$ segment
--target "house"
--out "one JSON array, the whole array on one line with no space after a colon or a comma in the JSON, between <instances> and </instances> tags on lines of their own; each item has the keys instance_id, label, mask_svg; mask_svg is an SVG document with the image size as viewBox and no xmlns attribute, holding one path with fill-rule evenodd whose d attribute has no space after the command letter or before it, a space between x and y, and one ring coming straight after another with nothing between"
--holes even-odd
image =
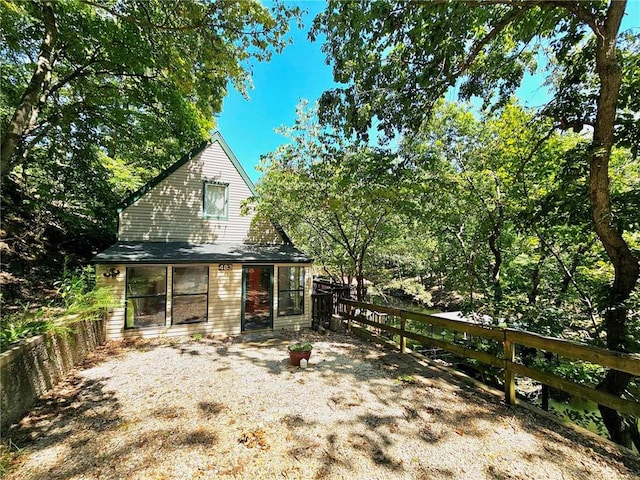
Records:
<instances>
[{"instance_id":1,"label":"house","mask_svg":"<svg viewBox=\"0 0 640 480\"><path fill-rule=\"evenodd\" d=\"M211 140L190 152L124 201L118 210L118 242L95 257L97 285L112 288L119 305L108 313L106 335L109 340L136 337L181 336L195 334L236 334L246 331L309 327L311 323L311 259L295 248L283 230L271 222L260 220L251 213L241 216L241 202L256 195L252 182L220 134L216 131Z\"/></svg>"}]
</instances>

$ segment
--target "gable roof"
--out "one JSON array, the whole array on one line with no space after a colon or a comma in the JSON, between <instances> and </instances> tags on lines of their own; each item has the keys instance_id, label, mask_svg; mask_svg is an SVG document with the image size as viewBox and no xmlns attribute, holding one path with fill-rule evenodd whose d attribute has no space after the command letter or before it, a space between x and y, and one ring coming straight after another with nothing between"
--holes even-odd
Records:
<instances>
[{"instance_id":1,"label":"gable roof","mask_svg":"<svg viewBox=\"0 0 640 480\"><path fill-rule=\"evenodd\" d=\"M221 132L215 131L212 136L211 141L205 141L190 151L154 178L141 187L121 202L117 207L118 214L134 203L149 191L197 155L204 151L208 146L218 142L221 147L246 184L253 195L257 197L257 192L253 183L248 176L246 172L220 133Z\"/></svg>"}]
</instances>

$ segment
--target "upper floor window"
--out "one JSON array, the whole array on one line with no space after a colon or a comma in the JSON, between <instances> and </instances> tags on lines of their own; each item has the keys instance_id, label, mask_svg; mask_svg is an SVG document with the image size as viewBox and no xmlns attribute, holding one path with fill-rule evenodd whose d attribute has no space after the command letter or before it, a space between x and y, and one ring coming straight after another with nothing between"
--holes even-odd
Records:
<instances>
[{"instance_id":1,"label":"upper floor window","mask_svg":"<svg viewBox=\"0 0 640 480\"><path fill-rule=\"evenodd\" d=\"M203 192L203 212L205 218L228 220L228 183L214 182L205 182Z\"/></svg>"}]
</instances>

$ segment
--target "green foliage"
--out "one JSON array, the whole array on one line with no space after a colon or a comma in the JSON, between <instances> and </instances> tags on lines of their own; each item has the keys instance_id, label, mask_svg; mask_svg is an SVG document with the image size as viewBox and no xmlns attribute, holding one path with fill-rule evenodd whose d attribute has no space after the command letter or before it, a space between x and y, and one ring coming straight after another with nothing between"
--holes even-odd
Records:
<instances>
[{"instance_id":1,"label":"green foliage","mask_svg":"<svg viewBox=\"0 0 640 480\"><path fill-rule=\"evenodd\" d=\"M603 329L600 313L607 301L607 289L613 277L613 271L592 229L588 206L587 169L582 161L586 147L582 136L555 131L550 123L511 101L498 114L477 116L467 107L449 104L438 104L429 123L425 124L420 133L400 143L400 156L425 159L422 167L435 178L429 183L429 196L423 197L422 210L417 217L404 219L407 228L398 230L393 242L371 253L384 273L377 276L382 285L409 275L424 284L435 297L440 290L454 290L465 294L465 311L486 313L498 321L504 320L515 327L602 345ZM636 218L621 199L633 197L638 191L638 161L625 149L613 149L610 175L616 181L612 197L619 219L624 219L630 245L635 245L638 231L634 224ZM630 316L637 310L637 302L630 301Z\"/></svg>"},{"instance_id":2,"label":"green foliage","mask_svg":"<svg viewBox=\"0 0 640 480\"><path fill-rule=\"evenodd\" d=\"M627 302L627 306L629 314L629 321L626 333L629 346L632 353L640 353L640 288L637 288L632 294L630 298Z\"/></svg>"},{"instance_id":3,"label":"green foliage","mask_svg":"<svg viewBox=\"0 0 640 480\"><path fill-rule=\"evenodd\" d=\"M568 51L565 56L552 59L551 66L557 72L549 81L555 93L554 98L544 109L545 114L561 119L564 128L571 128L578 132L586 125L593 125L596 117L599 80L596 62L596 37L591 37L580 47ZM640 146L640 121L634 113L640 111L640 102L637 93L640 89L640 81L636 73L640 67L640 33L630 30L619 35L618 44L618 53L623 71L623 75L616 115L616 138L618 146L628 148L637 158Z\"/></svg>"},{"instance_id":4,"label":"green foliage","mask_svg":"<svg viewBox=\"0 0 640 480\"><path fill-rule=\"evenodd\" d=\"M95 281L95 269L92 265L74 270L64 270L62 278L59 282L56 282L58 286L57 292L59 300L66 310L67 314L75 314L82 318L91 318L101 313L106 309L115 307L117 302L110 289L106 287L96 288Z\"/></svg>"},{"instance_id":5,"label":"green foliage","mask_svg":"<svg viewBox=\"0 0 640 480\"><path fill-rule=\"evenodd\" d=\"M464 292L468 309L487 313L498 323L506 320L525 328L600 343L605 335L609 348L634 349L629 329L637 330L635 293L638 289L637 162L638 102L637 97L638 34L617 35L626 2L441 2L401 3L382 0L378 2L329 2L327 9L316 18L312 35L326 35L325 51L336 81L345 85L322 94L319 118L346 134L368 139L375 127L385 140L401 138L401 155L423 156L438 173L418 226L403 234L402 251L418 235L437 239L429 248L432 261L415 256L422 266L431 270L418 275ZM526 72L535 72L537 57L551 58L546 69L553 100L538 116L510 103ZM461 100L481 100L480 113L440 104L446 91L458 93ZM563 373L589 379L589 372L580 370ZM394 262L397 270L405 269L404 262ZM609 370L610 381L618 374Z\"/></svg>"},{"instance_id":6,"label":"green foliage","mask_svg":"<svg viewBox=\"0 0 640 480\"><path fill-rule=\"evenodd\" d=\"M208 137L230 85L245 95L251 86L250 72L253 62L267 61L289 43L286 34L292 21L300 18L300 8L276 2L266 6L254 1L159 0L139 1L113 0L94 2L79 0L44 1L4 0L0 4L0 130L2 134L3 229L19 246L10 250L19 260L8 262L15 276L28 275L41 256L56 256L59 243L67 254L80 249L85 262L92 249L104 248L114 239L116 207L123 198ZM48 70L39 81L33 73L48 31L53 37L51 60L40 64ZM21 106L27 107L25 128L20 129L15 114ZM16 148L10 148L8 133L13 125L19 130ZM46 27L49 10L55 27ZM48 272L57 278L59 271Z\"/></svg>"},{"instance_id":7,"label":"green foliage","mask_svg":"<svg viewBox=\"0 0 640 480\"><path fill-rule=\"evenodd\" d=\"M509 280L503 275L513 241L538 242L529 259L519 263L531 272L513 268L515 283L530 283L529 302L533 304L546 286L566 294L570 286L577 291L577 305L594 323L599 311L618 307L617 298L626 299L638 282L637 254L625 247L637 243L637 208L632 212L638 189L624 190L624 182L609 170L616 170L613 146L637 156L638 110L637 91L638 35L628 32L618 36L618 23L624 12L625 2L432 2L414 3L332 1L315 20L312 36L326 35L325 53L333 68L335 80L346 85L324 93L320 102L320 118L346 134L368 139L374 127L388 140L400 136L407 146L426 129L427 151L443 155L454 169L441 170L443 208L430 208L434 221L443 224L458 248L449 249L452 255L435 257L458 265L456 288L465 287L470 309L478 304L492 315L501 315ZM521 113L509 103L527 71L536 71L536 59L543 54L551 60L546 68L553 100L542 112L547 121L529 115L529 122L522 122ZM441 110L439 100L453 86L462 100L482 100L482 119L479 123L469 111ZM609 24L606 41L595 41L602 32L596 25ZM594 227L605 249L592 247ZM582 138L553 134L553 130L580 133ZM547 276L551 256L557 267ZM625 323L623 311L615 313L619 322ZM589 268L579 268L586 257ZM624 237L625 228L633 233ZM525 233L531 238L517 238ZM613 205L609 212L609 195Z\"/></svg>"},{"instance_id":8,"label":"green foliage","mask_svg":"<svg viewBox=\"0 0 640 480\"><path fill-rule=\"evenodd\" d=\"M535 362L536 368L559 376L576 383L583 384L594 387L600 383L604 377L606 369L602 366L585 362L563 360L558 362L557 361L538 357Z\"/></svg>"},{"instance_id":9,"label":"green foliage","mask_svg":"<svg viewBox=\"0 0 640 480\"><path fill-rule=\"evenodd\" d=\"M107 309L116 306L117 302L111 290L105 287L95 288L95 271L93 265L73 270L65 269L62 279L56 283L58 287L55 302L48 308L34 308L28 304L24 305L21 311L3 316L2 323L0 327L0 350L4 350L12 344L20 340L48 332L64 333L68 331L72 323L85 319L95 319Z\"/></svg>"},{"instance_id":10,"label":"green foliage","mask_svg":"<svg viewBox=\"0 0 640 480\"><path fill-rule=\"evenodd\" d=\"M66 0L52 3L55 21L54 56L51 66L51 78L42 86L43 94L36 121L23 136L19 150L27 152L27 164L50 162L48 168L54 168L56 163L68 174L90 168L107 180L110 168L116 174L122 162L135 168L157 168L206 137L214 114L220 112L229 83L245 95L250 84L250 61L269 61L273 52L280 52L287 43L285 36L291 19L299 16L299 8L288 8L276 2L270 9L255 2L228 2L217 4L199 0L128 2L116 0L94 3ZM0 13L3 44L2 53L7 65L3 69L2 123L5 128L28 85L44 33L45 2L3 1Z\"/></svg>"},{"instance_id":11,"label":"green foliage","mask_svg":"<svg viewBox=\"0 0 640 480\"><path fill-rule=\"evenodd\" d=\"M409 178L416 178L419 174L409 160L389 155L361 144L354 143L330 130L322 130L317 123L314 109L308 110L304 102L298 107L298 116L294 127L280 129L290 141L264 157L261 167L264 174L257 186L259 195L255 204L258 215L275 220L283 226L297 245L307 251L337 277L358 278L358 291L362 293L362 283L371 250L392 240L401 226L400 212L409 212L418 207L420 199L419 188L409 182Z\"/></svg>"},{"instance_id":12,"label":"green foliage","mask_svg":"<svg viewBox=\"0 0 640 480\"><path fill-rule=\"evenodd\" d=\"M405 294L411 296L415 301L427 306L432 306L432 296L430 292L426 290L425 286L414 278L404 278L398 279L396 278L387 283L384 284L380 287L384 290L400 290Z\"/></svg>"},{"instance_id":13,"label":"green foliage","mask_svg":"<svg viewBox=\"0 0 640 480\"><path fill-rule=\"evenodd\" d=\"M312 350L313 348L312 344L309 342L300 342L302 343L297 343L289 345L289 348L288 346L289 351L298 352L307 352Z\"/></svg>"},{"instance_id":14,"label":"green foliage","mask_svg":"<svg viewBox=\"0 0 640 480\"><path fill-rule=\"evenodd\" d=\"M397 133L415 133L429 117L438 100L454 85L461 101L480 99L484 110L503 108L515 93L526 73L533 73L539 68L538 58L552 59L547 67L555 100L547 112L560 113L565 128L578 128L594 119L598 82L595 76L595 38L590 25L603 21L607 14L607 1L538 4L533 2L422 2L418 4L385 1L371 2L365 1L343 2L329 1L326 10L315 18L311 38L327 36L323 49L332 65L335 81L347 85L324 92L321 101L321 119L368 138L373 126L390 138ZM637 130L637 120L628 112L637 111L637 77L634 73L638 62L637 34L626 33L618 42L625 70L621 101L627 109L620 112L618 123L632 128L624 127L627 134Z\"/></svg>"},{"instance_id":15,"label":"green foliage","mask_svg":"<svg viewBox=\"0 0 640 480\"><path fill-rule=\"evenodd\" d=\"M0 329L0 351L6 350L8 346L22 339L39 335L48 331L52 327L52 323L48 320L44 318L44 313L42 309L39 309L34 312L30 312L29 306L25 306L23 312L11 315L4 315Z\"/></svg>"},{"instance_id":16,"label":"green foliage","mask_svg":"<svg viewBox=\"0 0 640 480\"><path fill-rule=\"evenodd\" d=\"M464 5L455 3L434 5L426 2L415 6L395 5L390 2L351 2L347 4L330 1L327 9L315 19L313 35L325 34L328 41L324 48L333 63L334 77L338 82L347 83L347 87L324 92L321 104L326 118L366 137L371 127L373 117L379 118L378 128L391 137L397 129L401 132L416 130L425 117L426 111L455 79L444 78L440 73L444 66L460 65L464 60L465 42L455 34L468 27L472 33L476 28L479 36L485 29L481 21L489 22L488 13L482 9L471 9Z\"/></svg>"}]
</instances>

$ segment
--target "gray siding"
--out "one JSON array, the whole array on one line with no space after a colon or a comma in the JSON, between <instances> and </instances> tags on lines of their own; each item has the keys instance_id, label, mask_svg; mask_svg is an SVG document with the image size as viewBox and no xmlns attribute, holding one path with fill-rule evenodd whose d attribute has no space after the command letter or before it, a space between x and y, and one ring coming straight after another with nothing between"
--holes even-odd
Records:
<instances>
[{"instance_id":1,"label":"gray siding","mask_svg":"<svg viewBox=\"0 0 640 480\"><path fill-rule=\"evenodd\" d=\"M119 241L185 241L195 243L283 243L282 238L269 222L255 220L253 213L242 217L240 213L242 201L252 196L252 192L217 140L186 163L121 212L119 220ZM227 220L213 220L203 218L203 183L208 180L229 183L229 214Z\"/></svg>"}]
</instances>

